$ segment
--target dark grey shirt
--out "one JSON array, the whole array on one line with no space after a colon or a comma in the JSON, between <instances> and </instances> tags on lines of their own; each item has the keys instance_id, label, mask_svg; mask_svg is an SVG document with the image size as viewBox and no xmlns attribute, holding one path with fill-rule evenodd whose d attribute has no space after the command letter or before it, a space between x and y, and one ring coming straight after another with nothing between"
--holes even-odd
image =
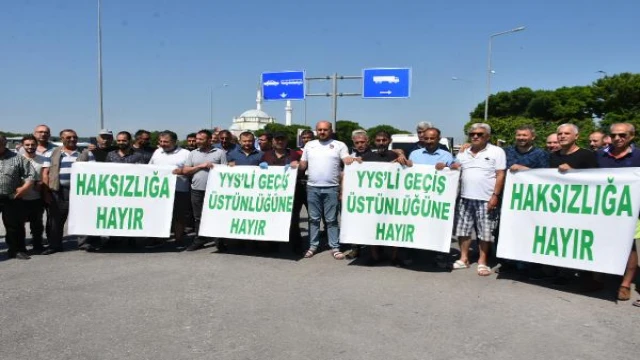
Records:
<instances>
[{"instance_id":1,"label":"dark grey shirt","mask_svg":"<svg viewBox=\"0 0 640 360\"><path fill-rule=\"evenodd\" d=\"M27 159L22 156L7 149L5 149L4 153L0 155L0 197L12 197L15 193L16 189L21 186L26 181L36 181L36 175L34 170Z\"/></svg>"},{"instance_id":2,"label":"dark grey shirt","mask_svg":"<svg viewBox=\"0 0 640 360\"><path fill-rule=\"evenodd\" d=\"M199 149L191 151L185 163L185 166L191 167L199 165L208 161L214 164L227 164L227 160L225 152L222 149L213 147L207 153ZM194 190L206 191L207 180L209 173L209 169L201 169L192 175L191 188Z\"/></svg>"}]
</instances>

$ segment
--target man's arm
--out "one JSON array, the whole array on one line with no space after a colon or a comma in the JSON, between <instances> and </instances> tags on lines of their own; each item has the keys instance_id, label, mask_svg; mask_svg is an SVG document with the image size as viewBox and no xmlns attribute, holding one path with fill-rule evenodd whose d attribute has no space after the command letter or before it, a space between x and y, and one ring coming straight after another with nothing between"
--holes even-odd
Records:
<instances>
[{"instance_id":1,"label":"man's arm","mask_svg":"<svg viewBox=\"0 0 640 360\"><path fill-rule=\"evenodd\" d=\"M487 208L489 211L497 207L504 186L505 178L505 170L496 170L496 182L494 187L494 191L488 203Z\"/></svg>"}]
</instances>

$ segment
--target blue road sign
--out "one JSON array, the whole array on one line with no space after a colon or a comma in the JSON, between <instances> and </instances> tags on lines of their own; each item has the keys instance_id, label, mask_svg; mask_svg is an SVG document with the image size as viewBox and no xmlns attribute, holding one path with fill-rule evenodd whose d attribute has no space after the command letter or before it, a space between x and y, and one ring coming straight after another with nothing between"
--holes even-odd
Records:
<instances>
[{"instance_id":1,"label":"blue road sign","mask_svg":"<svg viewBox=\"0 0 640 360\"><path fill-rule=\"evenodd\" d=\"M305 100L305 76L304 71L287 71L285 72L276 72L262 73L261 79L262 83L262 92L264 100Z\"/></svg>"},{"instance_id":2,"label":"blue road sign","mask_svg":"<svg viewBox=\"0 0 640 360\"><path fill-rule=\"evenodd\" d=\"M363 98L406 98L410 97L411 81L411 68L373 68L363 70L363 89L362 93Z\"/></svg>"}]
</instances>

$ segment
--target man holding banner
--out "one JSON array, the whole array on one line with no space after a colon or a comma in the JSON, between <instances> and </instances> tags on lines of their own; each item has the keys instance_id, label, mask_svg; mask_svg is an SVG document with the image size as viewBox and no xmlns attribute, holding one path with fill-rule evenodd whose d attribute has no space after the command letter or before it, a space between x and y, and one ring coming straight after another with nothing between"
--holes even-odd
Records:
<instances>
[{"instance_id":1,"label":"man holding banner","mask_svg":"<svg viewBox=\"0 0 640 360\"><path fill-rule=\"evenodd\" d=\"M636 150L632 143L635 136L635 127L629 123L614 123L610 127L611 144L598 152L597 157L598 163L601 168L640 167L640 152ZM630 288L635 277L638 264L638 258L635 241L634 239L621 284L618 290L617 299L622 301L626 301L630 299L631 292ZM636 233L635 238L639 237Z\"/></svg>"},{"instance_id":2,"label":"man holding banner","mask_svg":"<svg viewBox=\"0 0 640 360\"><path fill-rule=\"evenodd\" d=\"M453 269L465 269L469 267L469 253L472 229L476 229L479 245L479 255L477 273L481 276L488 276L491 272L488 262L488 258L494 238L494 232L498 224L500 196L504 185L506 164L506 157L503 149L489 143L491 135L491 127L484 123L473 123L468 131L471 146L457 155L457 160L461 165L461 188L459 201L457 209L456 230L460 245L461 258L453 263Z\"/></svg>"}]
</instances>

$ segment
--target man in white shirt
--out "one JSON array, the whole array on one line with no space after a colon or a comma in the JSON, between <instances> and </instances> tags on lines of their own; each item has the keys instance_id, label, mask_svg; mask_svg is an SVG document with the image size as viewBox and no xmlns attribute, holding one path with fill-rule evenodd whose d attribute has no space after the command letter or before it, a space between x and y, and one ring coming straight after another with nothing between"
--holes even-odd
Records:
<instances>
[{"instance_id":1,"label":"man in white shirt","mask_svg":"<svg viewBox=\"0 0 640 360\"><path fill-rule=\"evenodd\" d=\"M50 158L36 153L38 146L38 142L35 136L28 135L22 138L22 144L23 156L29 161L34 171L36 181L35 184L21 199L23 201L26 217L30 224L33 252L38 254L44 251L43 242L43 237L44 227L43 223L44 203L41 196L42 190L42 168L50 168Z\"/></svg>"},{"instance_id":2,"label":"man in white shirt","mask_svg":"<svg viewBox=\"0 0 640 360\"><path fill-rule=\"evenodd\" d=\"M177 146L177 134L171 131L165 130L158 135L158 148L151 157L149 164L175 166L174 174L178 175L176 183L172 224L175 239L177 246L181 246L188 214L191 206L190 191L190 182L188 177L183 174L183 168L186 163L190 153L188 150Z\"/></svg>"},{"instance_id":3,"label":"man in white shirt","mask_svg":"<svg viewBox=\"0 0 640 360\"><path fill-rule=\"evenodd\" d=\"M456 162L460 163L461 169L461 186L460 195L456 216L456 227L455 232L459 240L461 256L453 265L453 269L464 269L469 267L469 258L470 238L472 230L476 229L479 245L480 255L478 261L477 273L481 276L490 276L491 270L488 265L488 258L494 238L494 232L498 226L499 204L505 180L506 156L503 149L489 143L491 135L491 128L488 124L480 123L473 123L468 131L471 146L457 155Z\"/></svg>"},{"instance_id":4,"label":"man in white shirt","mask_svg":"<svg viewBox=\"0 0 640 360\"><path fill-rule=\"evenodd\" d=\"M333 130L330 121L319 121L316 126L317 139L308 142L304 148L300 164L300 171L308 170L307 194L309 218L309 233L310 245L309 249L305 254L305 258L311 258L317 251L320 244L319 232L321 219L324 218L329 243L333 257L338 260L344 259L344 254L340 252L339 245L338 212L340 198L341 164L349 165L353 162L353 158L349 156L346 144L340 141L332 139Z\"/></svg>"}]
</instances>

